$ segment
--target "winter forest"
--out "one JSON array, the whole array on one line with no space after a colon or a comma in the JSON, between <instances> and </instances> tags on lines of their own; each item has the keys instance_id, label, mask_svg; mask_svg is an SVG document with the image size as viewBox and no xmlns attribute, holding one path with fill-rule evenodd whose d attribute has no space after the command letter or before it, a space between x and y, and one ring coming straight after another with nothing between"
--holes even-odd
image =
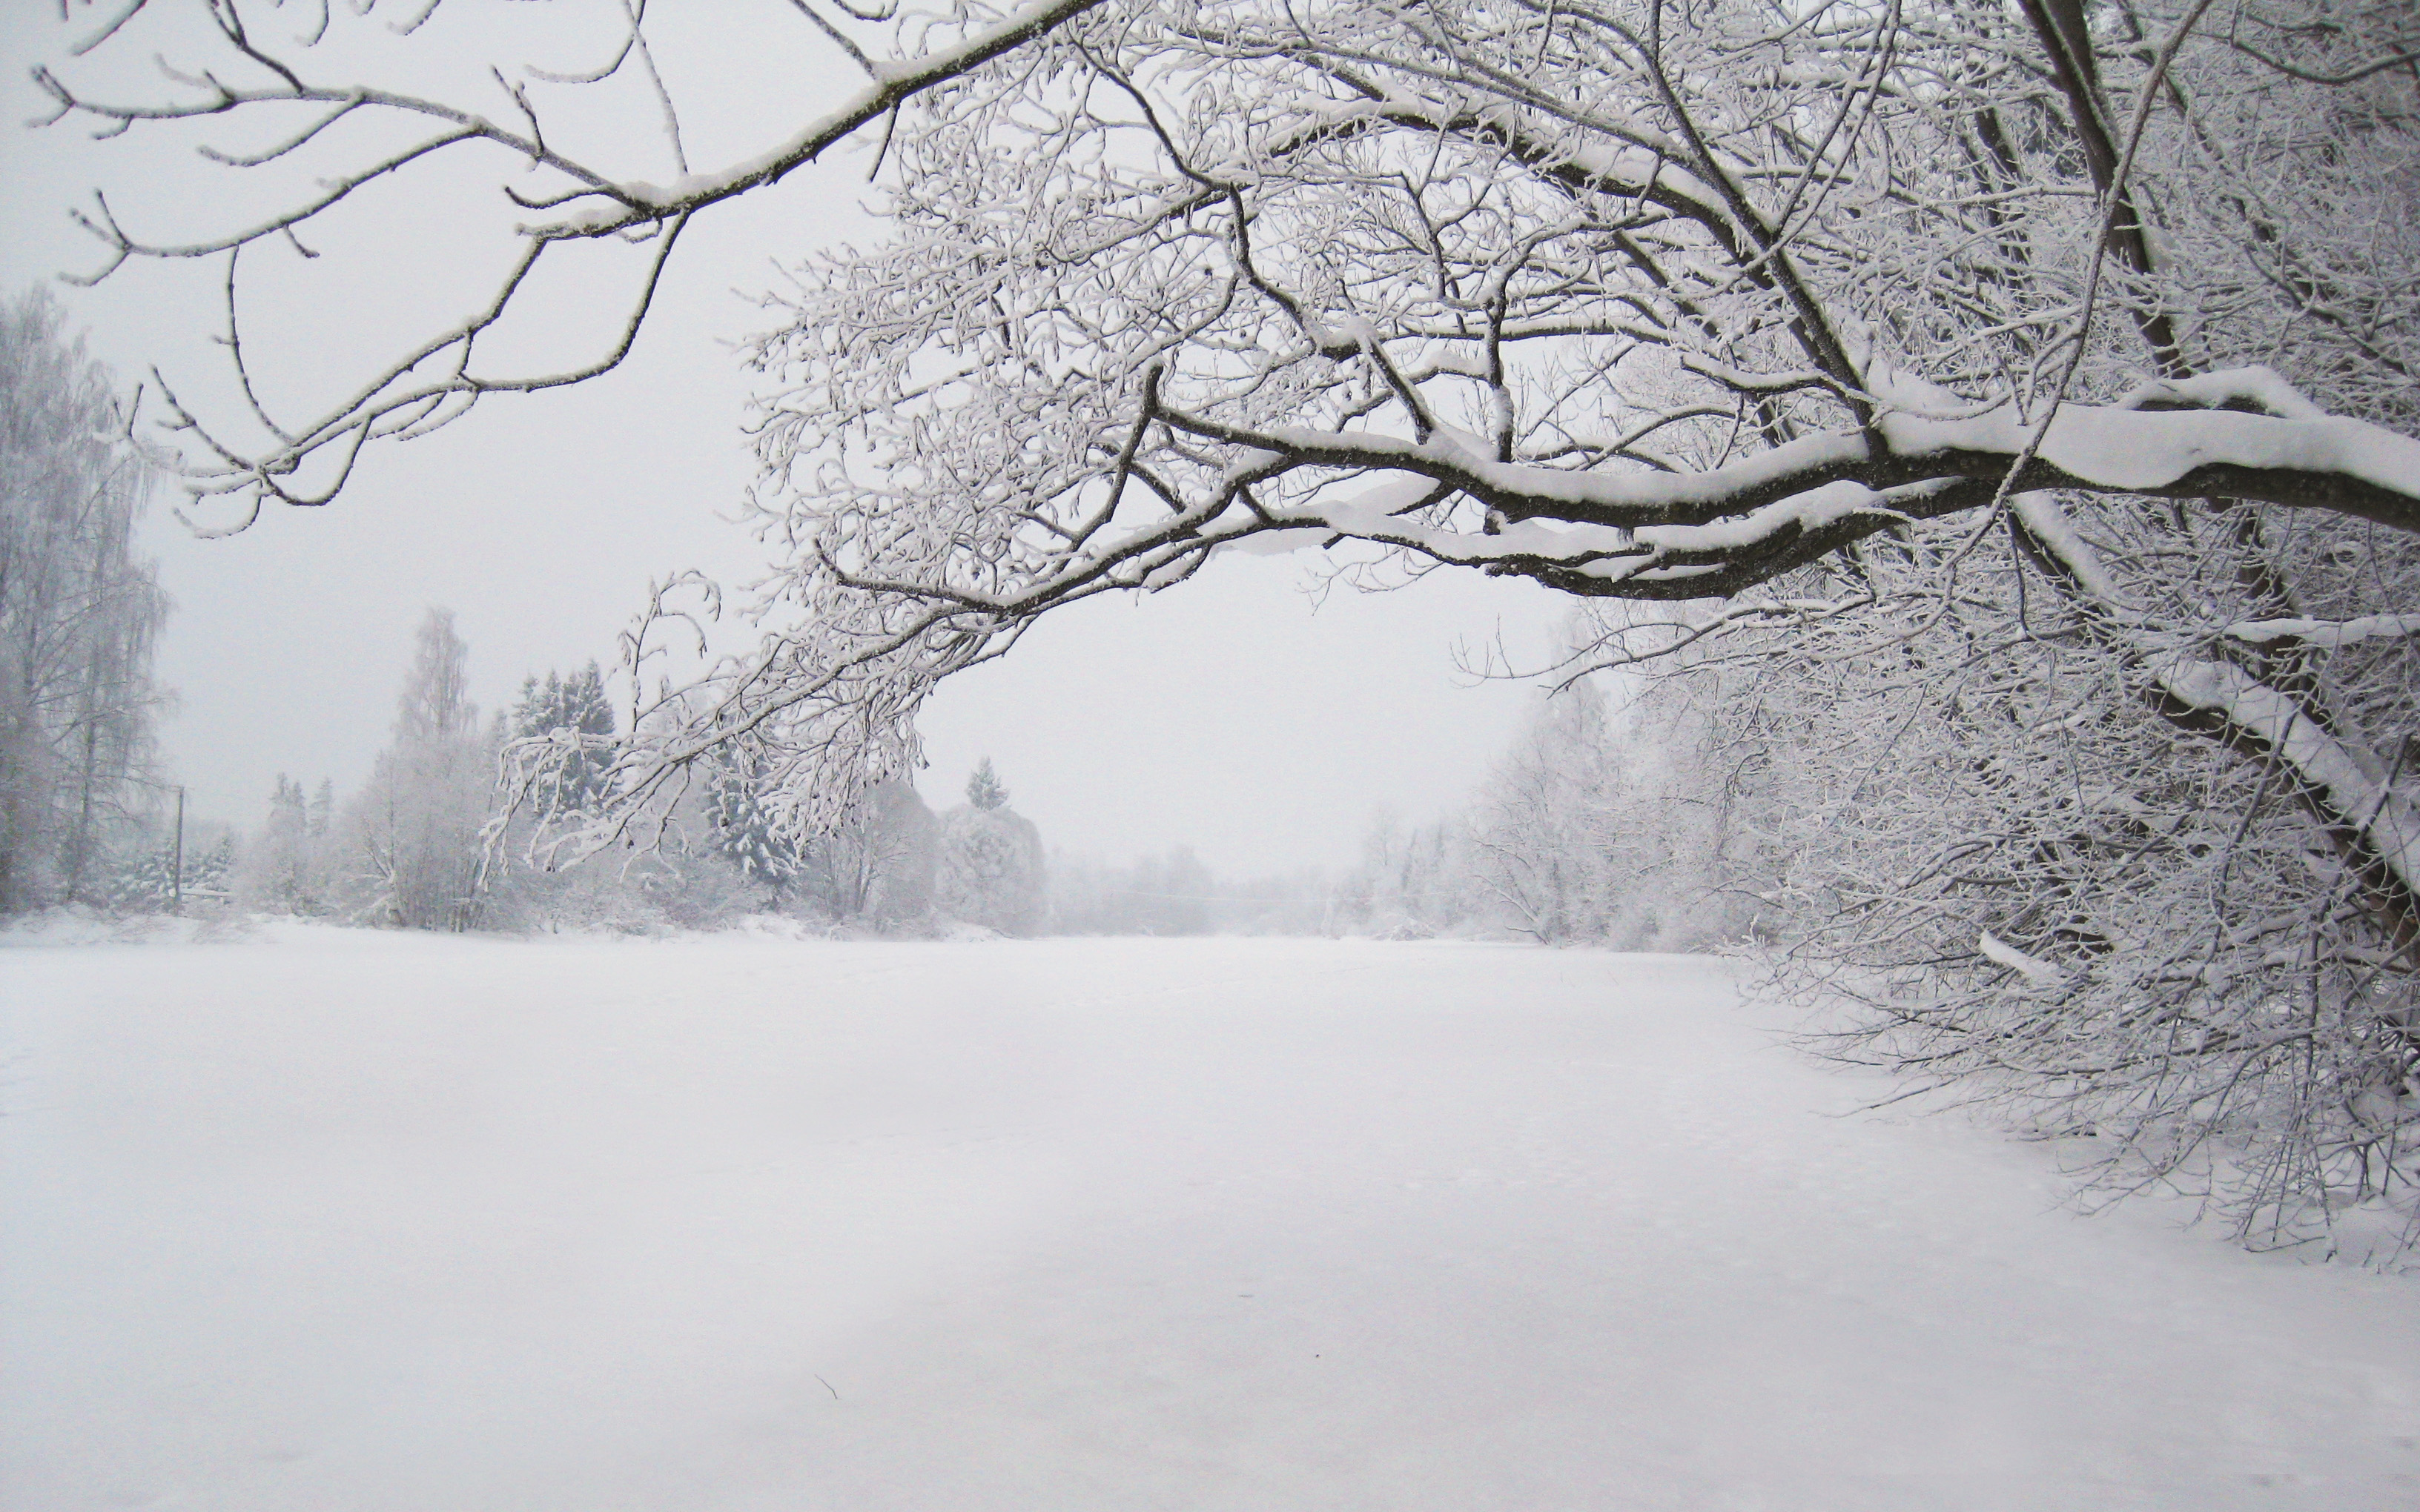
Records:
<instances>
[{"instance_id":1,"label":"winter forest","mask_svg":"<svg viewBox=\"0 0 2420 1512\"><path fill-rule=\"evenodd\" d=\"M1099 1107L1192 1106L1186 1057L1283 1103L1246 1050L1180 1006L1197 980L1361 1012L1323 973L1392 971L1391 1002L1428 1005L1387 1057L1490 1041L1478 1003L1492 975L1508 1012L1563 1013L1572 972L1744 1007L1793 1058L1757 1088L2043 1156L2048 1206L2152 1211L2261 1253L2407 1270L2420 1250L2420 13L2400 0L795 0L722 28L642 4L547 7L507 22L457 0L393 7L77 5L35 74L42 131L192 149L209 189L140 216L91 193L72 209L90 256L66 287L15 294L0 314L0 913L383 931L365 949L995 951L903 1011L953 1058L1023 1055L949 995L1040 1004L1142 1059L1102 1072ZM248 815L192 821L158 737L177 616L141 544L167 511L238 553L299 515L339 519L425 438L546 446L555 391L610 383L666 320L677 249L774 223L714 277L752 301L731 425L757 570L745 582L661 563L618 641L576 665L520 669L509 706L479 709L456 614L430 608L378 757L353 790L281 772ZM1219 874L1172 836L1138 834L1123 856L1066 846L986 755L963 780L925 764L927 706L1108 598L1181 597L1276 557L1355 605L1459 575L1553 594L1543 654L1505 640L1429 649L1482 683L1529 688L1519 728L1451 806L1371 807L1357 853L1272 875ZM1642 1060L1605 1137L1682 1160L1729 1147L1720 1088ZM75 301L156 277L209 340L116 372L85 351ZM2147 1500L2021 1477L2005 1503L1944 1482L1805 1505L2272 1505L2111 1469ZM1512 1186L1577 1190L1610 1161L1502 1092ZM808 219L747 223L785 183L845 165L863 230L810 235ZM1094 971L1172 1013L1164 1046L1054 992ZM718 83L749 51L814 60L778 107ZM1277 1061L1357 1087L1320 1037L1270 1008ZM442 223L441 298L398 271L394 226ZM1867 1273L1819 1215L1788 1220L1818 1274ZM1487 1160L1421 1147L1404 1190L1488 1178ZM1835 1175L1880 1159L1866 1134L1805 1134ZM1637 1505L1791 1504L1714 1495L1680 1472ZM1621 1056L1696 1032L1643 1009Z\"/></svg>"}]
</instances>

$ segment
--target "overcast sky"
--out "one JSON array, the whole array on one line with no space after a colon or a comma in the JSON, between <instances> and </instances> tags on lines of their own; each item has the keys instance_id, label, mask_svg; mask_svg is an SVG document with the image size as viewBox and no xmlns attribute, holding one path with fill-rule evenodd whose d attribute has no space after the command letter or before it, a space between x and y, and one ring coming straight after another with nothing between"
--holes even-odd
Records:
<instances>
[{"instance_id":1,"label":"overcast sky","mask_svg":"<svg viewBox=\"0 0 2420 1512\"><path fill-rule=\"evenodd\" d=\"M177 607L159 663L181 707L164 730L167 760L204 816L256 824L276 772L357 788L386 737L414 625L429 605L456 610L482 704L508 703L525 674L605 660L652 579L692 566L737 584L763 565L762 548L728 519L752 473L740 426L748 382L727 344L771 322L745 297L821 244L879 235L860 211L865 158L858 151L700 218L688 233L632 358L605 379L535 397L504 396L432 437L375 453L332 507L273 511L239 536L204 541L176 523L163 490L148 539ZM1226 558L1187 585L1140 600L1097 600L1047 619L1008 658L946 684L922 720L930 764L916 779L936 809L956 802L970 766L985 753L1050 844L1111 861L1184 843L1226 875L1349 861L1373 811L1386 806L1419 820L1457 804L1512 736L1532 691L1458 674L1453 647L1499 636L1523 656L1539 654L1567 603L1533 586L1449 572L1385 595L1339 591L1314 610L1311 557ZM176 141L137 133L98 145L77 127L19 128L43 105L27 73L60 49L54 13L20 5L7 19L0 282L10 292L96 263L96 246L65 215L98 184L138 235L185 237L222 224L243 191ZM423 308L460 307L478 292L475 251L449 234L458 218L427 184L406 183L365 211L337 255L247 290L271 337L257 355L298 408ZM733 48L735 7L716 7L717 36L668 39L660 57L675 86L704 101L690 126L692 165L733 160L794 130L845 81L772 45ZM128 384L163 357L178 383L202 383L220 314L209 265L132 266L89 292L59 287L72 325ZM488 29L501 13L523 30L556 8L455 7L415 46L459 60L524 45ZM800 27L776 6L762 37L787 41ZM306 285L325 265L356 276L353 286Z\"/></svg>"}]
</instances>

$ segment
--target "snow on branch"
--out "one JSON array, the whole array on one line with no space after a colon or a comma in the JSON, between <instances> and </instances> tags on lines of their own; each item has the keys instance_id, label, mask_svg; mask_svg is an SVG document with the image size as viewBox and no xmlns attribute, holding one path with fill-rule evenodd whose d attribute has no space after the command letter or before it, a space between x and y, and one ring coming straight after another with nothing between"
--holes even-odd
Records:
<instances>
[{"instance_id":1,"label":"snow on branch","mask_svg":"<svg viewBox=\"0 0 2420 1512\"><path fill-rule=\"evenodd\" d=\"M1978 952L1996 964L2014 971L2038 985L2054 986L2064 980L2066 974L2054 964L2032 955L1999 938L1987 930L1979 933L1977 943Z\"/></svg>"},{"instance_id":2,"label":"snow on branch","mask_svg":"<svg viewBox=\"0 0 2420 1512\"><path fill-rule=\"evenodd\" d=\"M1554 520L1603 530L1496 532L1479 540L1378 520L1360 503L1310 504L1288 517L1292 524L1325 523L1343 534L1414 546L1442 560L1469 563L1522 558L1592 568L1608 582L1631 575L1600 567L1606 558L1691 557L1710 563L1862 517L1867 532L1898 520L1978 502L1957 483L2001 485L2025 447L2025 429L2009 409L1949 420L1901 411L1882 415L1871 429L1812 434L1704 471L1609 473L1497 461L1466 432L1441 426L1420 441L1372 432L1246 426L1170 409L1162 416L1174 428L1242 448L1264 476L1290 467L1407 473L1469 496L1511 522ZM2357 420L2314 413L2294 419L2225 411L2066 405L2015 482L2021 486L2195 499L2223 496L2335 510L2420 531L2420 442Z\"/></svg>"},{"instance_id":3,"label":"snow on branch","mask_svg":"<svg viewBox=\"0 0 2420 1512\"><path fill-rule=\"evenodd\" d=\"M2420 635L2420 614L2370 615L2344 621L2287 618L2242 622L2229 625L2224 633L2229 638L2250 644L2264 645L2288 640L2329 650L2370 639L2405 639Z\"/></svg>"}]
</instances>

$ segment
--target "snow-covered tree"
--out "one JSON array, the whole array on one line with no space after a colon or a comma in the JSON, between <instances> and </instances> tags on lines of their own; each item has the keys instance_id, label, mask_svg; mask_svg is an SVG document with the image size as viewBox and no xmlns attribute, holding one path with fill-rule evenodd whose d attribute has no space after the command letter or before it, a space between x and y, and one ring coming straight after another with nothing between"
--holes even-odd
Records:
<instances>
[{"instance_id":1,"label":"snow-covered tree","mask_svg":"<svg viewBox=\"0 0 2420 1512\"><path fill-rule=\"evenodd\" d=\"M1631 795L1603 693L1585 680L1538 705L1523 733L1482 787L1469 822L1469 840L1481 878L1515 930L1547 944L1603 934L1621 895L1643 872L1632 822L1640 817L1624 800Z\"/></svg>"},{"instance_id":2,"label":"snow-covered tree","mask_svg":"<svg viewBox=\"0 0 2420 1512\"><path fill-rule=\"evenodd\" d=\"M1788 875L1766 901L1793 941L1776 981L1815 1004L1861 1006L1820 1044L1830 1053L1899 1070L1957 1100L1995 1102L2026 1127L2071 1137L2078 1165L2106 1192L2157 1182L2209 1191L2248 1236L2299 1238L2325 1221L2332 1203L2399 1185L2414 1158L2413 982L2394 913L2334 807L2272 748L2211 741L2206 714L2170 685L2265 671L2285 686L2270 730L2287 748L2335 745L2336 781L2366 784L2389 826L2401 742L2377 751L2361 733L2409 717L2402 647L2349 641L2335 652L2272 646L2281 582L2306 616L2344 617L2349 577L2410 581L2409 554L2372 540L2346 571L2319 564L2346 543L2319 532L2270 542L2237 519L2152 532L2104 515L2090 524L2147 610L2133 625L2242 615L2208 651L2149 658L2086 606L2047 591L2020 537L1972 541L1957 531L1919 532L1873 565L1882 601L1810 631L1727 638L1723 656L1696 674L1716 722L1761 755L1759 818ZM1927 591L1954 556L1957 592Z\"/></svg>"},{"instance_id":3,"label":"snow-covered tree","mask_svg":"<svg viewBox=\"0 0 2420 1512\"><path fill-rule=\"evenodd\" d=\"M1462 816L1450 816L1424 825L1410 825L1390 807L1374 811L1364 833L1359 863L1339 887L1339 929L1391 938L1424 938L1453 933L1475 922L1484 905L1472 862L1469 829Z\"/></svg>"},{"instance_id":4,"label":"snow-covered tree","mask_svg":"<svg viewBox=\"0 0 2420 1512\"><path fill-rule=\"evenodd\" d=\"M1048 900L1045 853L1039 831L1032 822L1006 807L1009 795L987 756L977 765L967 785L968 802L940 817L935 903L947 916L1019 936L1040 933L1047 920Z\"/></svg>"},{"instance_id":5,"label":"snow-covered tree","mask_svg":"<svg viewBox=\"0 0 2420 1512\"><path fill-rule=\"evenodd\" d=\"M114 910L142 913L164 912L180 905L222 904L240 899L238 879L239 856L234 835L219 825L190 824L180 844L173 827L151 815L111 856L107 882L97 901Z\"/></svg>"},{"instance_id":6,"label":"snow-covered tree","mask_svg":"<svg viewBox=\"0 0 2420 1512\"><path fill-rule=\"evenodd\" d=\"M267 821L244 847L230 882L236 897L249 906L289 914L306 915L323 913L331 906L330 873L325 810L316 812L301 783L281 773L276 776ZM323 796L331 790L323 780Z\"/></svg>"},{"instance_id":7,"label":"snow-covered tree","mask_svg":"<svg viewBox=\"0 0 2420 1512\"><path fill-rule=\"evenodd\" d=\"M551 817L592 813L601 809L610 796L616 723L598 664L592 660L566 677L551 669L542 684L534 674L525 680L521 694L509 716L510 737L524 741L563 743L562 759L547 764L543 779L530 791L526 800L534 812Z\"/></svg>"},{"instance_id":8,"label":"snow-covered tree","mask_svg":"<svg viewBox=\"0 0 2420 1512\"><path fill-rule=\"evenodd\" d=\"M767 889L769 900L777 905L806 864L806 849L778 825L758 792L751 773L726 763L717 763L707 780L706 803L709 827L704 848Z\"/></svg>"},{"instance_id":9,"label":"snow-covered tree","mask_svg":"<svg viewBox=\"0 0 2420 1512\"><path fill-rule=\"evenodd\" d=\"M2064 487L2138 514L2237 498L2405 529L2420 521L2410 328L2411 14L2356 0L2170 0L2088 12L2082 5L1838 4L1803 25L1759 3L1382 7L1044 0L999 12L970 5L898 20L907 58L877 62L889 22L817 21L867 84L811 107L722 167L629 162L591 161L573 128L542 129L566 90L639 90L676 121L636 10L620 65L593 85L496 57L419 95L344 74L380 60L351 17L301 41L217 11L219 57L131 18L41 76L64 117L152 131L319 111L319 122L232 170L295 186L288 208L194 243L91 215L108 267L221 249L236 287L272 295L289 234L358 196L410 195L430 166L514 162L498 233L520 246L477 321L430 333L316 417L164 411L215 440L182 463L194 487L247 501L328 498L364 441L446 420L485 394L572 382L619 362L645 303L620 311L606 357L539 374L472 361L479 337L566 248L627 246L644 288L687 225L879 120L887 242L812 260L753 359L765 379L762 503L797 554L770 581L768 640L689 707L701 723L634 755L633 802L726 739L758 744L819 823L908 756L908 721L932 681L1002 646L1037 612L1101 592L1179 580L1227 542L1373 543L1420 561L1526 576L1578 594L1658 602L1736 595L1738 613L1793 613L1765 584L1913 521L2003 510L2013 489ZM187 85L170 100L121 95L108 64L174 41ZM434 132L405 147L324 127L360 114ZM2211 705L2243 738L2258 739L2256 697Z\"/></svg>"},{"instance_id":10,"label":"snow-covered tree","mask_svg":"<svg viewBox=\"0 0 2420 1512\"><path fill-rule=\"evenodd\" d=\"M909 783L892 780L874 784L845 808L839 819L804 848L799 873L807 891L836 920L892 925L922 919L933 910L939 851L939 821Z\"/></svg>"},{"instance_id":11,"label":"snow-covered tree","mask_svg":"<svg viewBox=\"0 0 2420 1512\"><path fill-rule=\"evenodd\" d=\"M477 708L468 698L467 650L447 609L430 609L416 632L413 662L403 682L392 744L378 756L368 786L347 806L343 863L349 871L357 915L395 927L459 931L473 927L480 915L481 835L494 787L495 763L491 743L480 734Z\"/></svg>"},{"instance_id":12,"label":"snow-covered tree","mask_svg":"<svg viewBox=\"0 0 2420 1512\"><path fill-rule=\"evenodd\" d=\"M108 375L64 335L62 310L48 295L36 292L0 308L0 914L64 899L101 902L107 887L108 852L150 805L157 786L148 780L153 716L166 699L150 675L152 651L169 608L149 563L133 552L132 536L152 476L119 438Z\"/></svg>"}]
</instances>

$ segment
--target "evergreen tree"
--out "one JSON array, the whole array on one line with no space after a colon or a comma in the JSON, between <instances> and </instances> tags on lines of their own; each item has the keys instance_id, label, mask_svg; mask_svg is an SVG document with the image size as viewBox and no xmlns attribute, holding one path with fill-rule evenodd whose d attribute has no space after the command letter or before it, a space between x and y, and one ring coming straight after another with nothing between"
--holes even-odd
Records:
<instances>
[{"instance_id":1,"label":"evergreen tree","mask_svg":"<svg viewBox=\"0 0 2420 1512\"><path fill-rule=\"evenodd\" d=\"M719 759L714 763L706 781L706 809L711 826L706 848L737 870L743 876L768 887L777 906L802 869L805 858L799 844L780 829L759 794L756 769Z\"/></svg>"},{"instance_id":2,"label":"evergreen tree","mask_svg":"<svg viewBox=\"0 0 2420 1512\"><path fill-rule=\"evenodd\" d=\"M988 812L1004 807L1011 796L1000 780L990 758L985 755L970 776L966 791L969 803L976 809Z\"/></svg>"},{"instance_id":3,"label":"evergreen tree","mask_svg":"<svg viewBox=\"0 0 2420 1512\"><path fill-rule=\"evenodd\" d=\"M597 663L593 660L566 678L551 670L542 684L535 675L527 679L508 722L508 733L515 738L552 737L567 740L574 747L561 762L543 768L530 794L539 815L594 812L611 794L616 724Z\"/></svg>"}]
</instances>

